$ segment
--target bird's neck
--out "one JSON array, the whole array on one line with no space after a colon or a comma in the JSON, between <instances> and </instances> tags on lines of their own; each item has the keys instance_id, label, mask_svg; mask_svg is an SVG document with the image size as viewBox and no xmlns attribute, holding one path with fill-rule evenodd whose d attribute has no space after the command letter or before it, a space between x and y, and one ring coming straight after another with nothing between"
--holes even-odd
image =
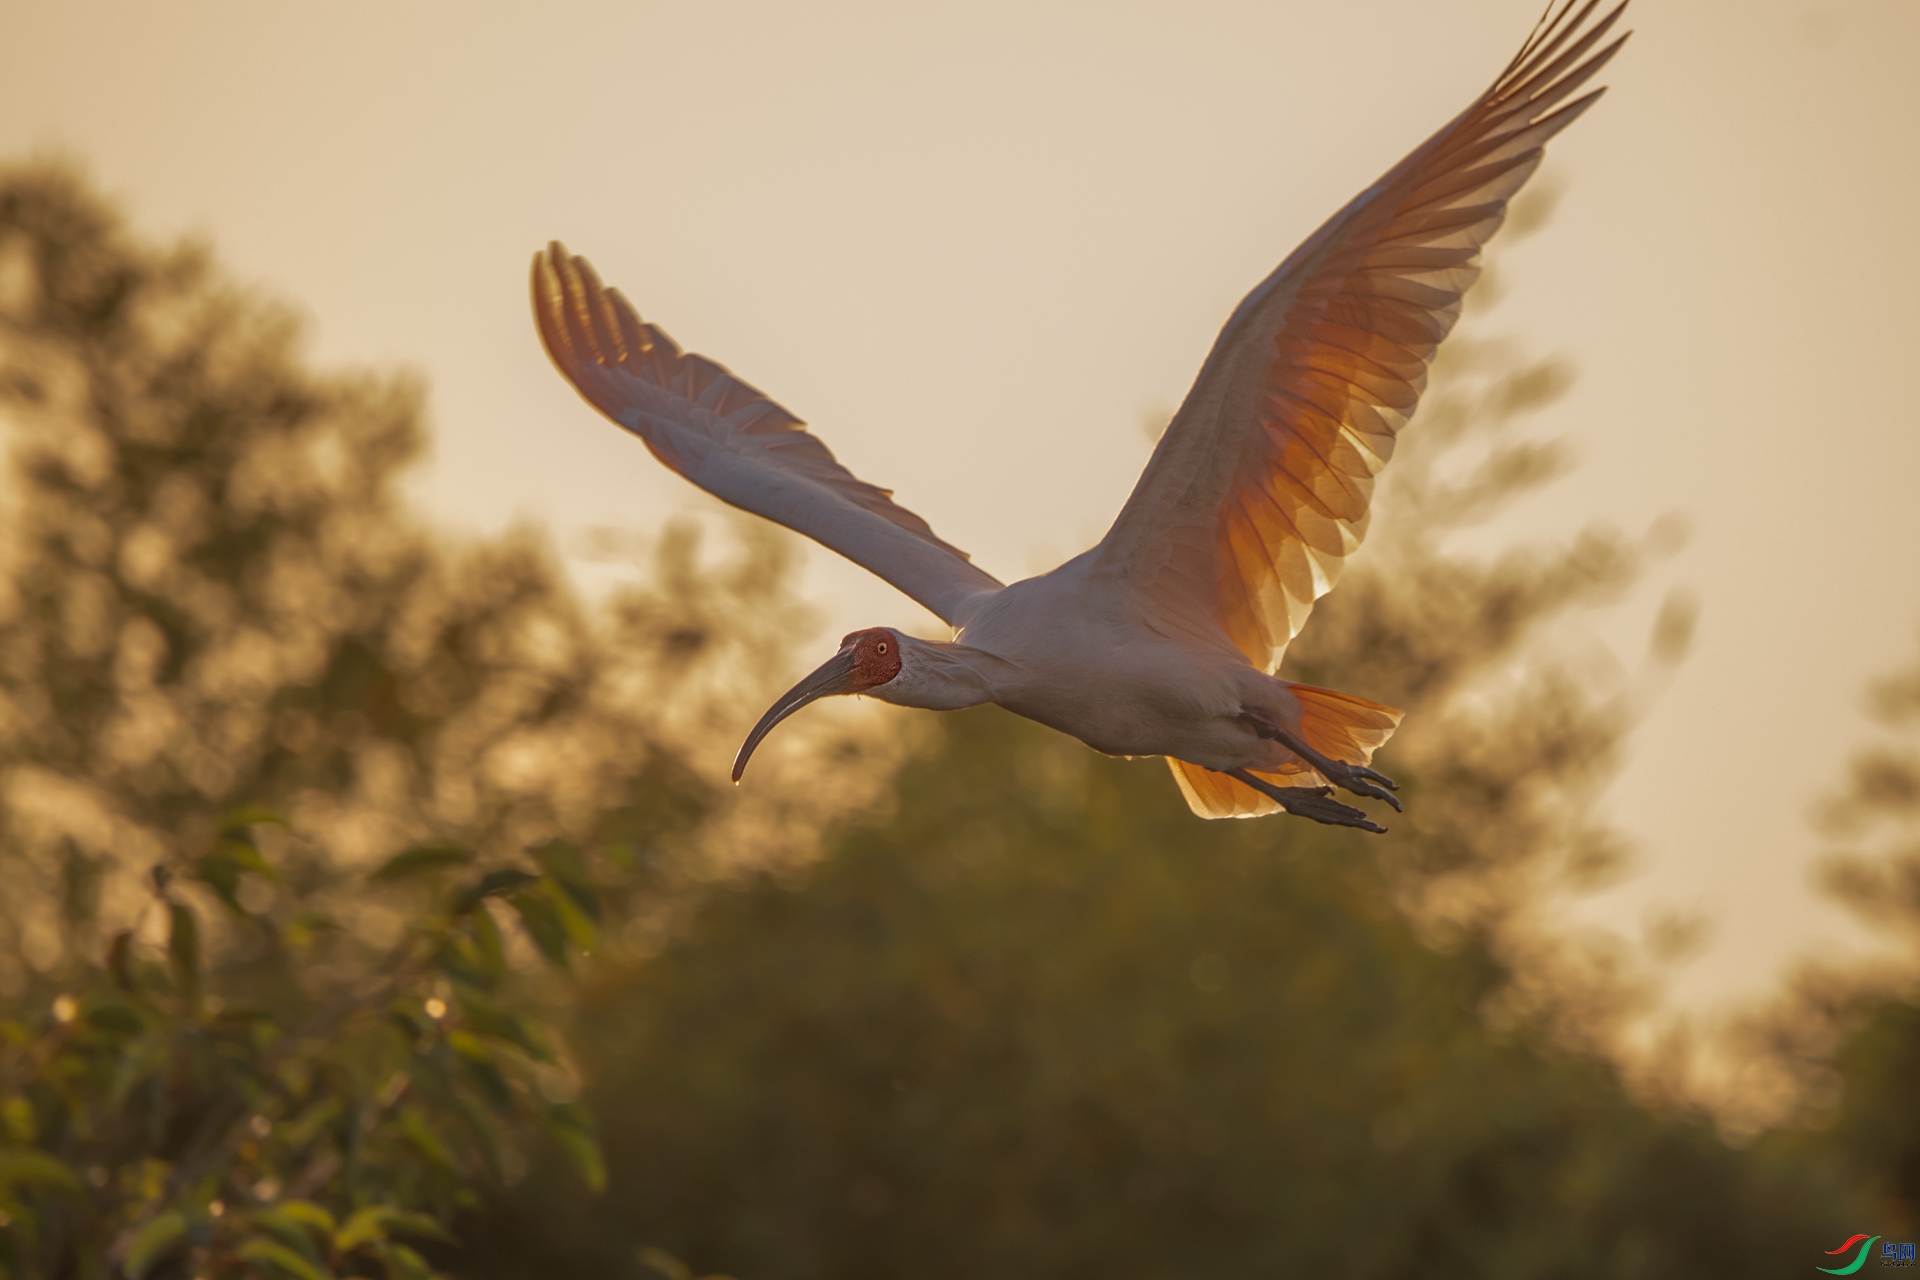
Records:
<instances>
[{"instance_id":1,"label":"bird's neck","mask_svg":"<svg viewBox=\"0 0 1920 1280\"><path fill-rule=\"evenodd\" d=\"M995 676L1003 676L1007 662L972 646L903 637L901 672L887 684L868 691L871 695L897 705L934 710L956 710L995 701Z\"/></svg>"}]
</instances>

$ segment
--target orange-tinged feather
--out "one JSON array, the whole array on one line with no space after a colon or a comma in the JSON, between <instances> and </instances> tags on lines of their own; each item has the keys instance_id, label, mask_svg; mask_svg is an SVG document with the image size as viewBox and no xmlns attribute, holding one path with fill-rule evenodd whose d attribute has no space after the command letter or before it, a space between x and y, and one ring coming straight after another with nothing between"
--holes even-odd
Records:
<instances>
[{"instance_id":1,"label":"orange-tinged feather","mask_svg":"<svg viewBox=\"0 0 1920 1280\"><path fill-rule=\"evenodd\" d=\"M1389 739L1404 715L1399 710L1339 692L1295 684L1292 691L1300 699L1302 714L1301 733L1311 747L1332 758L1360 764L1370 763L1375 751ZM1225 775L1169 757L1170 769L1194 813L1206 818L1255 817L1279 811L1278 802ZM1312 787L1326 785L1325 777L1296 759L1273 770L1250 770L1255 776L1282 787Z\"/></svg>"},{"instance_id":2,"label":"orange-tinged feather","mask_svg":"<svg viewBox=\"0 0 1920 1280\"><path fill-rule=\"evenodd\" d=\"M1567 102L1617 51L1625 36L1603 45L1625 4L1592 21L1599 0L1569 1L1548 13L1494 84L1470 107L1317 232L1237 309L1100 553L1154 608L1184 609L1206 600L1216 625L1255 665L1271 671L1364 533L1374 481L1425 389L1427 366L1458 318L1462 296L1478 275L1478 253L1504 220L1507 203L1537 168L1544 143L1590 106L1600 90ZM1206 533L1214 546L1211 563L1197 564L1183 551L1193 533ZM1190 796L1231 794L1237 783L1182 780ZM1230 469L1209 459L1238 459Z\"/></svg>"}]
</instances>

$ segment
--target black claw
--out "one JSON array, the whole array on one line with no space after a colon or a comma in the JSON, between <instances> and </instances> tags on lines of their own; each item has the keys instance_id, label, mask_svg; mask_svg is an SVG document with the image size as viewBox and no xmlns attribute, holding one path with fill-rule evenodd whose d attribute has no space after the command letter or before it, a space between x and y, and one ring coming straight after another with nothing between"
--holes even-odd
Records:
<instances>
[{"instance_id":1,"label":"black claw","mask_svg":"<svg viewBox=\"0 0 1920 1280\"><path fill-rule=\"evenodd\" d=\"M1328 825L1348 826L1376 833L1384 833L1386 829L1376 824L1362 811L1330 798L1332 787L1281 787L1265 781L1243 770L1231 770L1228 775L1254 788L1279 803L1286 812Z\"/></svg>"},{"instance_id":2,"label":"black claw","mask_svg":"<svg viewBox=\"0 0 1920 1280\"><path fill-rule=\"evenodd\" d=\"M1401 802L1391 793L1360 779L1351 779L1344 784L1348 790L1358 795L1379 799L1389 804L1398 812L1403 812Z\"/></svg>"},{"instance_id":3,"label":"black claw","mask_svg":"<svg viewBox=\"0 0 1920 1280\"><path fill-rule=\"evenodd\" d=\"M1385 800L1397 811L1403 811L1400 803L1389 792L1398 791L1397 784L1390 778L1368 767L1334 760L1320 753L1297 737L1279 728L1263 713L1251 708L1244 708L1240 716L1261 737L1276 741L1341 787L1357 795Z\"/></svg>"}]
</instances>

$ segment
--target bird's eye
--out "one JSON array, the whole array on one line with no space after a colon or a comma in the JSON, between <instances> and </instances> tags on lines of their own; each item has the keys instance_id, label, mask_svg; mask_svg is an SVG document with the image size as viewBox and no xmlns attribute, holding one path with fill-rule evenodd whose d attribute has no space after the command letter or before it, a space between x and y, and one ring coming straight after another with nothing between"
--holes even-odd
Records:
<instances>
[{"instance_id":1,"label":"bird's eye","mask_svg":"<svg viewBox=\"0 0 1920 1280\"><path fill-rule=\"evenodd\" d=\"M882 641L877 645L876 650L878 654L885 655L888 651L888 646L886 642Z\"/></svg>"}]
</instances>

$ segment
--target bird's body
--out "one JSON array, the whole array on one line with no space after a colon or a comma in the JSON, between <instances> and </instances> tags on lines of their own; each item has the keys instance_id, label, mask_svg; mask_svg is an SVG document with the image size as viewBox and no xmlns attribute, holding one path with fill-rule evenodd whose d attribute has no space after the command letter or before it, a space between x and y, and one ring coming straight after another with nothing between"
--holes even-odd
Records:
<instances>
[{"instance_id":1,"label":"bird's body","mask_svg":"<svg viewBox=\"0 0 1920 1280\"><path fill-rule=\"evenodd\" d=\"M1487 93L1311 235L1234 312L1119 517L1100 544L1046 574L1003 586L880 489L854 478L794 416L716 363L683 352L556 244L534 261L534 310L549 355L587 400L642 439L662 462L723 500L782 523L863 564L930 609L955 629L951 641L927 641L879 627L849 635L835 656L772 707L742 747L734 777L773 724L821 695L862 692L901 705L945 711L990 702L1071 735L1109 755L1165 755L1189 803L1202 817L1250 816L1282 809L1321 821L1380 830L1361 811L1329 799L1330 784L1398 806L1389 781L1366 766L1400 721L1398 711L1349 695L1288 682L1274 675L1285 648L1365 535L1371 491L1423 389L1427 367L1478 271L1478 255L1553 136L1589 106L1601 91L1565 103L1616 51L1624 37L1596 50L1621 8L1588 25L1598 0L1548 15Z\"/></svg>"},{"instance_id":2,"label":"bird's body","mask_svg":"<svg viewBox=\"0 0 1920 1280\"><path fill-rule=\"evenodd\" d=\"M1214 769L1263 767L1277 759L1277 744L1260 739L1237 718L1243 705L1256 704L1285 715L1291 701L1287 683L1254 669L1231 645L1199 645L1157 633L1130 605L1122 585L1101 572L1091 551L1046 574L1014 583L987 600L957 633L952 646L942 646L979 686L986 700L1075 737L1110 755L1170 755ZM905 705L950 709L941 693L910 686L894 693L889 685L873 691L876 696Z\"/></svg>"}]
</instances>

